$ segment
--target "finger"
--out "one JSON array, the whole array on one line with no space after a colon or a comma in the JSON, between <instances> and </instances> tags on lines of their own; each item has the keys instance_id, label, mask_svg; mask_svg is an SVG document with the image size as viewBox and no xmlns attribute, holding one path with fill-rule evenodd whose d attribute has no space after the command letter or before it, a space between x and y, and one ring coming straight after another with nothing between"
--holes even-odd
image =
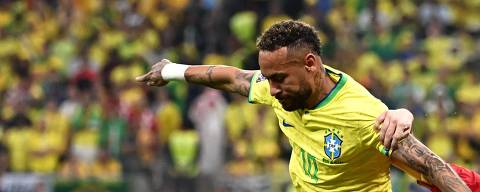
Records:
<instances>
[{"instance_id":1,"label":"finger","mask_svg":"<svg viewBox=\"0 0 480 192\"><path fill-rule=\"evenodd\" d=\"M402 129L404 129L404 133L408 135L410 132L411 134L412 129L410 128L413 126L409 125L407 125Z\"/></svg>"},{"instance_id":2,"label":"finger","mask_svg":"<svg viewBox=\"0 0 480 192\"><path fill-rule=\"evenodd\" d=\"M159 63L154 63L156 64L152 65L151 69L154 69L163 63L161 62L157 62Z\"/></svg>"},{"instance_id":3,"label":"finger","mask_svg":"<svg viewBox=\"0 0 480 192\"><path fill-rule=\"evenodd\" d=\"M396 139L392 141L392 148L395 149L398 147L398 142L405 138L410 134L411 127L412 126L403 124L404 125L398 126L395 132L394 139Z\"/></svg>"},{"instance_id":4,"label":"finger","mask_svg":"<svg viewBox=\"0 0 480 192\"><path fill-rule=\"evenodd\" d=\"M397 126L397 130L399 130L398 134L401 136L406 135L408 135L410 133L411 129L411 124L403 123L399 123Z\"/></svg>"},{"instance_id":5,"label":"finger","mask_svg":"<svg viewBox=\"0 0 480 192\"><path fill-rule=\"evenodd\" d=\"M391 143L391 149L392 151L396 149L397 149L397 144L399 140L401 140L403 133L403 131L404 129L398 126L397 126Z\"/></svg>"},{"instance_id":6,"label":"finger","mask_svg":"<svg viewBox=\"0 0 480 192\"><path fill-rule=\"evenodd\" d=\"M394 136L392 140L392 149L396 149L398 146L398 142L407 137L409 133L409 127L411 126L404 124L398 124L396 128Z\"/></svg>"},{"instance_id":7,"label":"finger","mask_svg":"<svg viewBox=\"0 0 480 192\"><path fill-rule=\"evenodd\" d=\"M391 145L390 149L393 151L394 150L396 150L397 146L398 139L394 136L392 139Z\"/></svg>"},{"instance_id":8,"label":"finger","mask_svg":"<svg viewBox=\"0 0 480 192\"><path fill-rule=\"evenodd\" d=\"M380 129L380 125L384 122L387 112L386 110L385 112L384 112L378 117L376 119L374 127L378 130Z\"/></svg>"},{"instance_id":9,"label":"finger","mask_svg":"<svg viewBox=\"0 0 480 192\"><path fill-rule=\"evenodd\" d=\"M385 117L385 118L382 124L381 123L382 127L381 125L379 132L379 137L380 141L384 142L382 141L384 141L386 131L390 123L390 119L387 117Z\"/></svg>"},{"instance_id":10,"label":"finger","mask_svg":"<svg viewBox=\"0 0 480 192\"><path fill-rule=\"evenodd\" d=\"M377 131L378 133L382 133L380 132L381 130L385 125L386 124L382 123L377 126L375 131Z\"/></svg>"},{"instance_id":11,"label":"finger","mask_svg":"<svg viewBox=\"0 0 480 192\"><path fill-rule=\"evenodd\" d=\"M152 69L153 68L157 66L162 64L171 63L171 61L167 59L162 59L161 61L156 63L152 65Z\"/></svg>"},{"instance_id":12,"label":"finger","mask_svg":"<svg viewBox=\"0 0 480 192\"><path fill-rule=\"evenodd\" d=\"M385 147L387 148L391 148L391 142L395 132L395 130L397 123L396 121L391 121L387 129L385 134L385 138L383 142Z\"/></svg>"},{"instance_id":13,"label":"finger","mask_svg":"<svg viewBox=\"0 0 480 192\"><path fill-rule=\"evenodd\" d=\"M134 79L138 82L145 82L149 80L150 78L150 74L151 76L152 72L149 72L145 74L137 77Z\"/></svg>"}]
</instances>

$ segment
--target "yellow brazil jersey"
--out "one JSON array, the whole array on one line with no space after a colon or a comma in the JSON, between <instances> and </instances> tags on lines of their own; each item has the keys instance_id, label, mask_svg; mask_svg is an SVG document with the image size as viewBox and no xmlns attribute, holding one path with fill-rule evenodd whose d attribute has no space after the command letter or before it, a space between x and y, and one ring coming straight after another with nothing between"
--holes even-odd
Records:
<instances>
[{"instance_id":1,"label":"yellow brazil jersey","mask_svg":"<svg viewBox=\"0 0 480 192\"><path fill-rule=\"evenodd\" d=\"M279 102L270 94L268 81L261 75L260 71L256 71L251 82L249 97L249 103L266 104L272 106L279 121L280 128L288 138L292 147L292 153L289 165L290 176L296 191L391 191L389 171L390 162L388 157L391 153L379 143L378 136L373 127L376 117L388 109L384 104L373 96L361 85L344 73L329 67L325 66L327 74L336 81L336 85L327 96L312 109L305 109L289 112L284 110Z\"/></svg>"}]
</instances>

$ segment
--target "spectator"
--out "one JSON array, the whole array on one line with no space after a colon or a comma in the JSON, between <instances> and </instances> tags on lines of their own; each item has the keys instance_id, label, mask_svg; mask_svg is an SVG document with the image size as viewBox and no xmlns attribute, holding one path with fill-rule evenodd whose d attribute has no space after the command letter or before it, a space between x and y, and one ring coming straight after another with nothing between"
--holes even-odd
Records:
<instances>
[{"instance_id":1,"label":"spectator","mask_svg":"<svg viewBox=\"0 0 480 192\"><path fill-rule=\"evenodd\" d=\"M29 169L35 173L48 174L52 174L56 170L59 157L66 144L62 139L62 132L58 131L53 127L47 127L46 120L45 116L39 119L34 128L27 143L29 153L28 155L29 159L28 161Z\"/></svg>"},{"instance_id":2,"label":"spectator","mask_svg":"<svg viewBox=\"0 0 480 192\"><path fill-rule=\"evenodd\" d=\"M174 131L170 136L168 144L173 166L171 170L171 175L174 180L174 191L193 191L196 187L195 178L199 173L198 161L199 136L197 131L187 127L182 128L184 129Z\"/></svg>"},{"instance_id":3,"label":"spectator","mask_svg":"<svg viewBox=\"0 0 480 192\"><path fill-rule=\"evenodd\" d=\"M66 157L65 161L61 164L58 173L58 175L61 180L70 181L80 180L84 180L90 177L91 173L89 169L89 166L70 153L66 155Z\"/></svg>"},{"instance_id":4,"label":"spectator","mask_svg":"<svg viewBox=\"0 0 480 192\"><path fill-rule=\"evenodd\" d=\"M9 159L8 150L6 146L2 143L0 143L0 178L9 171Z\"/></svg>"},{"instance_id":5,"label":"spectator","mask_svg":"<svg viewBox=\"0 0 480 192\"><path fill-rule=\"evenodd\" d=\"M115 159L110 156L107 150L103 149L99 151L99 153L96 160L94 162L91 166L91 173L92 177L101 181L114 182L121 180L122 174L122 168L119 162Z\"/></svg>"},{"instance_id":6,"label":"spectator","mask_svg":"<svg viewBox=\"0 0 480 192\"><path fill-rule=\"evenodd\" d=\"M9 153L9 162L12 171L17 172L22 172L27 171L28 147L27 143L30 138L32 122L31 122L30 118L25 115L24 112L19 112L12 117L12 118L7 120L6 125L6 129L4 139L5 145L7 146Z\"/></svg>"}]
</instances>

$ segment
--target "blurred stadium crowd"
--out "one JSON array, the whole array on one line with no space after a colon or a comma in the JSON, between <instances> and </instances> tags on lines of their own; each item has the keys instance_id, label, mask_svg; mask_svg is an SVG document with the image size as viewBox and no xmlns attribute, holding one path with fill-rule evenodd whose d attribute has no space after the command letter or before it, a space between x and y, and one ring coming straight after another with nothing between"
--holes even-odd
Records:
<instances>
[{"instance_id":1,"label":"blurred stadium crowd","mask_svg":"<svg viewBox=\"0 0 480 192\"><path fill-rule=\"evenodd\" d=\"M0 0L0 185L1 191L47 190L66 191L70 190L157 191L250 191L287 191L289 182L288 170L289 144L279 131L276 118L268 107L247 104L245 98L179 82L172 82L165 88L151 88L135 83L132 79L148 70L150 65L162 58L167 58L174 62L192 64L224 64L249 69L258 69L255 42L257 36L275 22L289 18L301 20L316 27L323 44L323 59L325 64L338 68L352 75L391 108L407 108L415 114L414 133L435 152L448 161L457 163L478 171L480 166L480 31L480 0L474 0L262 0L229 1L225 0L119 0L111 1L89 0ZM394 191L422 191L406 176L396 170L392 172ZM51 178L42 184L24 184L31 175Z\"/></svg>"}]
</instances>

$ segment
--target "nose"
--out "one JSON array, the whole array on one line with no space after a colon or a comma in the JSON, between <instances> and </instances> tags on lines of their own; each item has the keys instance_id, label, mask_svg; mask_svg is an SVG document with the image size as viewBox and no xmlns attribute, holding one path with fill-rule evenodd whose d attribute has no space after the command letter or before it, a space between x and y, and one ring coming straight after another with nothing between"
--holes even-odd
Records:
<instances>
[{"instance_id":1,"label":"nose","mask_svg":"<svg viewBox=\"0 0 480 192\"><path fill-rule=\"evenodd\" d=\"M277 84L273 83L270 82L270 92L271 96L274 96L280 93L281 91L281 90Z\"/></svg>"}]
</instances>

